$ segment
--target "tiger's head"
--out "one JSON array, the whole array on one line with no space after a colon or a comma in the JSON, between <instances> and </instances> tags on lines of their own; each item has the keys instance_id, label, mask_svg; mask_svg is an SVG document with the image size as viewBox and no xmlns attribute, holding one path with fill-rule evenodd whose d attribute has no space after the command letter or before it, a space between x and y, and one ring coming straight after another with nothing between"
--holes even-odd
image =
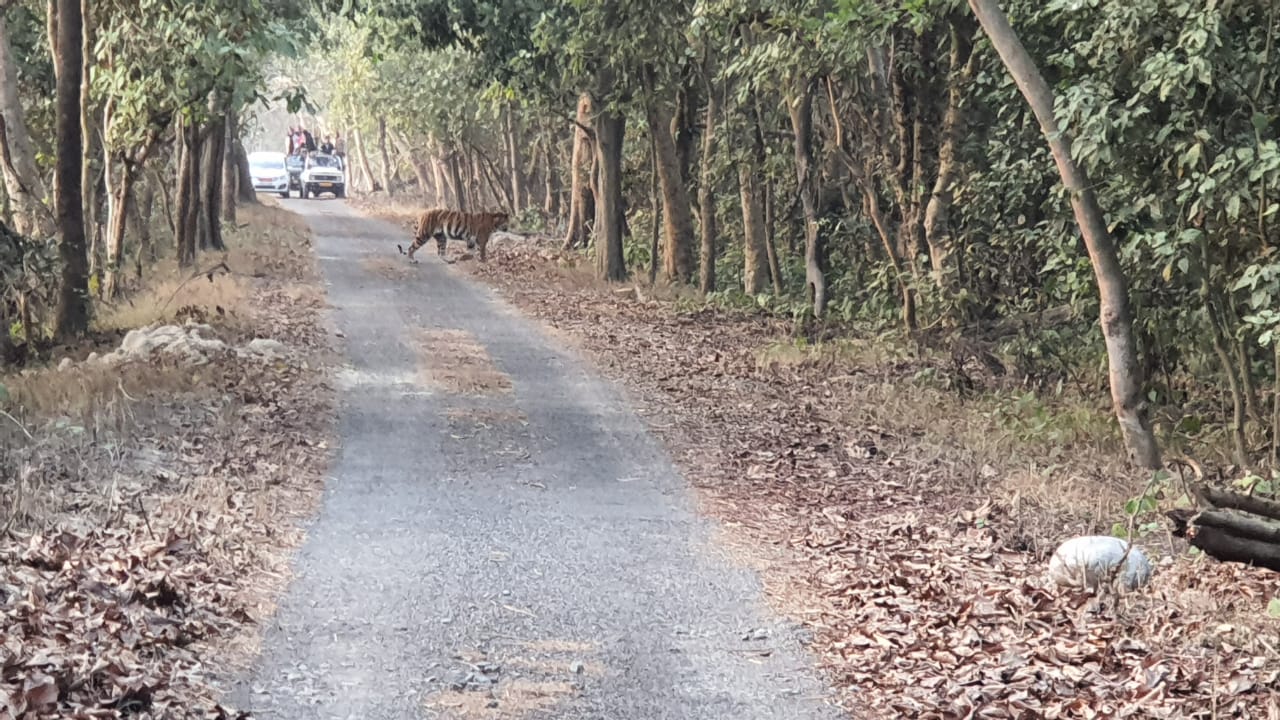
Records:
<instances>
[{"instance_id":1,"label":"tiger's head","mask_svg":"<svg viewBox=\"0 0 1280 720\"><path fill-rule=\"evenodd\" d=\"M490 213L490 222L492 223L493 229L503 231L507 229L509 221L509 214L506 212L501 212Z\"/></svg>"}]
</instances>

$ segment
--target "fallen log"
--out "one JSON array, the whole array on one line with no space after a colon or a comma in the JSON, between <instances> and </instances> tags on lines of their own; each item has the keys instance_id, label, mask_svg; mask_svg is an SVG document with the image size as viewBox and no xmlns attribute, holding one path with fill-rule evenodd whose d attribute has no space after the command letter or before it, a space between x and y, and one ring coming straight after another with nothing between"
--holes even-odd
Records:
<instances>
[{"instance_id":1,"label":"fallen log","mask_svg":"<svg viewBox=\"0 0 1280 720\"><path fill-rule=\"evenodd\" d=\"M1174 525L1173 535L1187 539L1192 546L1219 560L1253 565L1280 572L1280 521L1280 502L1203 485L1192 487L1192 492L1204 510L1175 510L1165 513Z\"/></svg>"},{"instance_id":2,"label":"fallen log","mask_svg":"<svg viewBox=\"0 0 1280 720\"><path fill-rule=\"evenodd\" d=\"M1239 514L1222 510L1203 510L1193 518L1195 525L1202 527L1211 527L1228 532L1238 537L1273 544L1280 545L1280 524L1263 520L1255 519Z\"/></svg>"},{"instance_id":3,"label":"fallen log","mask_svg":"<svg viewBox=\"0 0 1280 720\"><path fill-rule=\"evenodd\" d=\"M1226 519L1227 513L1208 511L1198 513L1190 510L1174 510L1165 513L1174 524L1173 535L1187 539L1192 546L1198 548L1208 555L1222 561L1252 565L1280 572L1280 543L1257 539L1242 533L1258 531L1257 525L1267 525L1263 522L1237 516ZM1204 523L1206 513L1210 522L1216 522L1229 527L1223 527Z\"/></svg>"},{"instance_id":4,"label":"fallen log","mask_svg":"<svg viewBox=\"0 0 1280 720\"><path fill-rule=\"evenodd\" d=\"M1216 508L1222 508L1235 509L1280 521L1280 502L1223 490L1206 486L1199 486L1194 489L1195 494L1206 504Z\"/></svg>"}]
</instances>

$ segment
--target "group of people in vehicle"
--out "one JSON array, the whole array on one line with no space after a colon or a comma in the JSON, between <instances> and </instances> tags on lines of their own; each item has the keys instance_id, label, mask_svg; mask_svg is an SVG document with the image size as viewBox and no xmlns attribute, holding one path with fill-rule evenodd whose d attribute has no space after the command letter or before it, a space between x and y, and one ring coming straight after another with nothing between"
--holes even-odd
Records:
<instances>
[{"instance_id":1,"label":"group of people in vehicle","mask_svg":"<svg viewBox=\"0 0 1280 720\"><path fill-rule=\"evenodd\" d=\"M306 153L319 151L323 153L335 155L341 158L345 156L344 143L340 135L331 136L326 134L318 146L311 132L303 126L289 128L287 139L287 148L286 155L305 155Z\"/></svg>"}]
</instances>

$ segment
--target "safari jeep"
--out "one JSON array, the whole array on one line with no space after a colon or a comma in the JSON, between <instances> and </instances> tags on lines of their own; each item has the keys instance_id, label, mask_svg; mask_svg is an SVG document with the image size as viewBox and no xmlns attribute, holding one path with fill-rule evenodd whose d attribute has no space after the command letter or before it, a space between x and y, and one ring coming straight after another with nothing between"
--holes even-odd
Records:
<instances>
[{"instance_id":1,"label":"safari jeep","mask_svg":"<svg viewBox=\"0 0 1280 720\"><path fill-rule=\"evenodd\" d=\"M312 152L307 156L300 180L303 198L318 197L323 193L332 193L335 198L343 198L345 194L345 175L341 160L330 154Z\"/></svg>"}]
</instances>

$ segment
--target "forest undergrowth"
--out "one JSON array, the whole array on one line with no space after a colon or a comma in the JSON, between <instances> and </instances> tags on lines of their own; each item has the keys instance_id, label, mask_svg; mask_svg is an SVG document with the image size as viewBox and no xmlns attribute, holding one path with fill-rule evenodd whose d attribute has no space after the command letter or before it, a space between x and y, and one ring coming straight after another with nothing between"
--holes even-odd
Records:
<instances>
[{"instance_id":1,"label":"forest undergrowth","mask_svg":"<svg viewBox=\"0 0 1280 720\"><path fill-rule=\"evenodd\" d=\"M1146 481L1119 463L1119 437L1103 407L1015 392L973 366L964 373L976 386L962 392L939 379L953 371L951 357L886 337L858 336L818 343L805 342L789 319L696 303L644 282L607 285L594 281L587 258L562 251L558 239L504 235L493 241L487 265L468 260L456 266L486 282L621 382L697 489L705 510L723 524L725 545L762 574L771 603L809 629L813 648L853 717L1169 717L1274 717L1280 706L1280 621L1267 613L1276 585L1272 574L1188 553L1183 542L1139 517L1146 533L1136 539L1157 566L1152 583L1138 593L1097 595L1057 589L1044 578L1048 557L1060 541L1079 534L1109 534ZM406 226L412 221L411 201L361 202L364 209Z\"/></svg>"},{"instance_id":2,"label":"forest undergrowth","mask_svg":"<svg viewBox=\"0 0 1280 720\"><path fill-rule=\"evenodd\" d=\"M240 225L228 229L226 254L209 253L196 273L180 272L171 258L162 258L123 298L100 309L89 340L51 352L66 361L34 364L0 377L0 477L0 608L0 718L107 717L230 717L220 705L218 685L255 656L259 627L289 579L288 559L302 537L298 523L316 509L332 438L333 394L326 378L332 337L323 325L324 301L305 223L277 206L240 207ZM100 360L128 331L160 324L202 326L208 342L198 358L152 351L111 366ZM281 343L267 356L245 355L234 348L256 339Z\"/></svg>"}]
</instances>

